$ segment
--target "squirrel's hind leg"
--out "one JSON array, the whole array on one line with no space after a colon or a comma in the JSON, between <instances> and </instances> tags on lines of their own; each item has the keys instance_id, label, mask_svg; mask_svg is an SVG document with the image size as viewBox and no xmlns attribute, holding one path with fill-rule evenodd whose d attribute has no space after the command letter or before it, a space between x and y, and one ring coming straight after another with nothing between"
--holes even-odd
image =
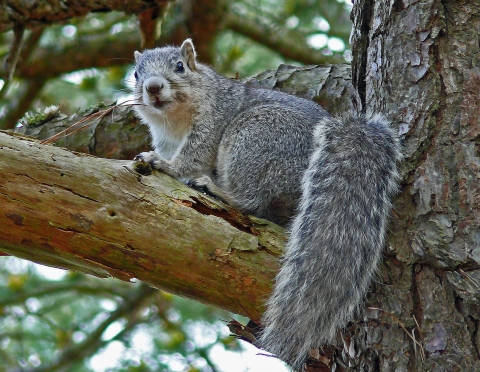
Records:
<instances>
[{"instance_id":1,"label":"squirrel's hind leg","mask_svg":"<svg viewBox=\"0 0 480 372\"><path fill-rule=\"evenodd\" d=\"M215 197L232 206L235 206L232 196L227 192L223 190L215 184L209 176L204 175L198 178L192 180L188 182L188 185L193 188L211 195Z\"/></svg>"}]
</instances>

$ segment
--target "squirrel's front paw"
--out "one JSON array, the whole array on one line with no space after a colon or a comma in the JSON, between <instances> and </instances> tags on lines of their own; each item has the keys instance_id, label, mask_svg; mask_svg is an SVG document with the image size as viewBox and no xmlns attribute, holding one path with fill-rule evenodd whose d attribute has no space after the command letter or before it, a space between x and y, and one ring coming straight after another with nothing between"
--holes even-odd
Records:
<instances>
[{"instance_id":1,"label":"squirrel's front paw","mask_svg":"<svg viewBox=\"0 0 480 372\"><path fill-rule=\"evenodd\" d=\"M154 151L151 151L147 152L143 152L139 154L138 154L134 157L134 161L148 163L153 164L156 160L160 159L158 155Z\"/></svg>"},{"instance_id":2,"label":"squirrel's front paw","mask_svg":"<svg viewBox=\"0 0 480 372\"><path fill-rule=\"evenodd\" d=\"M146 175L151 174L154 169L162 170L161 165L163 161L160 156L153 151L148 152L143 152L135 156L134 160L135 164L134 166L136 171L141 174Z\"/></svg>"}]
</instances>

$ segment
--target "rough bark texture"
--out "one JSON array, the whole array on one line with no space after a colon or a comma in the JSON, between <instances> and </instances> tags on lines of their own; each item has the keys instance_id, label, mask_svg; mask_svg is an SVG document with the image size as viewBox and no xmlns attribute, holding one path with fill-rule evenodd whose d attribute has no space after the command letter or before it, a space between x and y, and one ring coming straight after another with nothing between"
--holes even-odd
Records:
<instances>
[{"instance_id":1,"label":"rough bark texture","mask_svg":"<svg viewBox=\"0 0 480 372\"><path fill-rule=\"evenodd\" d=\"M257 320L262 311L265 293L269 293L272 280L278 267L277 258L281 253L284 240L281 228L260 219L246 217L163 174L141 176L130 168L132 162L102 159L19 138L0 131L0 172L2 176L0 183L0 245L1 251L44 264L79 271L102 277L113 276L126 281L136 278L156 287L245 315Z\"/></svg>"},{"instance_id":2,"label":"rough bark texture","mask_svg":"<svg viewBox=\"0 0 480 372\"><path fill-rule=\"evenodd\" d=\"M364 322L352 327L353 335L345 344L341 363L355 370L392 371L480 371L480 331L480 184L479 180L480 108L480 56L479 45L480 23L480 4L477 0L465 1L356 1L352 15L354 22L353 44L354 48L353 79L367 112L385 112L399 127L400 133L405 134L404 151L406 158L403 168L404 180L402 192L396 200L385 264L380 271L378 281L366 303L382 311L368 311ZM426 355L423 362L421 347Z\"/></svg>"}]
</instances>

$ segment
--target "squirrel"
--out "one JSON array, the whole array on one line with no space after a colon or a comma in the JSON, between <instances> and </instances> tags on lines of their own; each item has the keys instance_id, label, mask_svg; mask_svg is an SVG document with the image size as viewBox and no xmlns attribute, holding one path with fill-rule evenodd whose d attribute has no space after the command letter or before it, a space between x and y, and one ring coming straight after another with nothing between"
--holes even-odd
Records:
<instances>
[{"instance_id":1,"label":"squirrel","mask_svg":"<svg viewBox=\"0 0 480 372\"><path fill-rule=\"evenodd\" d=\"M149 163L154 168L196 187L201 187L242 212L271 220L287 228L289 237L281 268L261 322L263 329L257 344L298 370L302 367L310 350L332 342L339 329L345 326L362 303L382 254L387 220L397 188L398 175L397 166L401 156L399 137L382 116L334 118L316 103L277 91L250 87L220 75L205 65L197 62L195 48L190 38L179 47L163 47L135 53L135 98L139 104L134 106L136 113L150 129L154 151L140 153L134 160Z\"/></svg>"}]
</instances>

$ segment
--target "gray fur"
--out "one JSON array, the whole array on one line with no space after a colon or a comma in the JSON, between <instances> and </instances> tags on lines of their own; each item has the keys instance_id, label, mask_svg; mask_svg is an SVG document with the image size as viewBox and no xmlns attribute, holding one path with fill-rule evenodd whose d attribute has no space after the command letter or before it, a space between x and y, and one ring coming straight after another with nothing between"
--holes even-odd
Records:
<instances>
[{"instance_id":1,"label":"gray fur","mask_svg":"<svg viewBox=\"0 0 480 372\"><path fill-rule=\"evenodd\" d=\"M278 275L274 291L267 303L268 307L262 321L266 326L261 338L262 346L273 352L296 368L300 368L309 349L331 342L339 329L350 320L354 311L362 302L380 258L384 242L386 221L391 207L390 200L396 189L397 172L395 163L400 157L398 140L383 118L375 117L369 120L362 118L352 118L340 120L326 118L319 123L315 130L315 149L302 181L303 191L297 214L293 221L291 232L281 270Z\"/></svg>"},{"instance_id":2,"label":"gray fur","mask_svg":"<svg viewBox=\"0 0 480 372\"><path fill-rule=\"evenodd\" d=\"M151 130L155 152L138 154L138 158L150 162L156 168L178 179L189 180L199 186L205 186L213 193L243 212L267 218L284 226L290 226L290 237L282 267L262 321L264 329L258 344L296 368L301 368L309 349L331 342L338 330L346 324L362 301L381 256L391 198L396 189L397 172L396 164L400 157L398 138L386 121L379 116L368 119L362 118L334 119L316 103L275 91L250 88L221 76L195 60L195 52L191 40L186 40L181 48L167 47L136 54L136 98L146 106L135 106L135 110ZM184 64L184 72L175 71L179 61Z\"/></svg>"}]
</instances>

